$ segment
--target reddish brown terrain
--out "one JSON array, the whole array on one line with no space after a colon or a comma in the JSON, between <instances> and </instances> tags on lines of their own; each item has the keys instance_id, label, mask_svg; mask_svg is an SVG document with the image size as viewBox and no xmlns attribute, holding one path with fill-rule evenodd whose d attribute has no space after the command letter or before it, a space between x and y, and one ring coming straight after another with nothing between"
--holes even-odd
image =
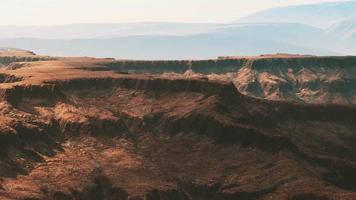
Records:
<instances>
[{"instance_id":1,"label":"reddish brown terrain","mask_svg":"<svg viewBox=\"0 0 356 200\"><path fill-rule=\"evenodd\" d=\"M4 66L0 72L0 130L0 199L41 200L49 199L62 200L137 200L141 199L156 200L321 200L356 199L356 115L354 82L355 78L356 58L350 57L321 58L313 57L273 58L246 58L203 61L118 61L111 59L77 58L45 58L41 61L1 57ZM316 90L318 95L306 90L307 97L296 92L303 89ZM322 98L319 94L325 94L329 98Z\"/></svg>"}]
</instances>

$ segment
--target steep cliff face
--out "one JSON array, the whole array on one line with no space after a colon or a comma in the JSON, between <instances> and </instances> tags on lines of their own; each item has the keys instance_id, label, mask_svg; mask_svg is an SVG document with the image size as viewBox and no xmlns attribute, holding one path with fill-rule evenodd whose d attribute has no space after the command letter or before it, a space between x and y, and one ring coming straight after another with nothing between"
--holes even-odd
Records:
<instances>
[{"instance_id":1,"label":"steep cliff face","mask_svg":"<svg viewBox=\"0 0 356 200\"><path fill-rule=\"evenodd\" d=\"M23 57L7 56L0 56L0 65L1 67L5 67L13 63L20 62L32 62L44 60L48 60L50 58L40 57ZM9 67L13 67L12 65Z\"/></svg>"},{"instance_id":2,"label":"steep cliff face","mask_svg":"<svg viewBox=\"0 0 356 200\"><path fill-rule=\"evenodd\" d=\"M235 83L237 87L242 93L271 100L289 100L298 102L313 103L356 104L356 92L354 87L356 74L356 59L352 57L334 57L316 58L310 57L308 58L294 58L272 59L262 59L256 60L250 65L239 70Z\"/></svg>"},{"instance_id":3,"label":"steep cliff face","mask_svg":"<svg viewBox=\"0 0 356 200\"><path fill-rule=\"evenodd\" d=\"M219 60L197 60L193 61L187 60L179 61L181 60L171 61L138 61L130 60L116 61L104 64L106 68L117 71L139 73L152 73L156 74L169 73L184 73L188 70L192 70L197 73L205 74L218 73L222 73L235 72L241 68L247 61L247 59L223 59Z\"/></svg>"},{"instance_id":4,"label":"steep cliff face","mask_svg":"<svg viewBox=\"0 0 356 200\"><path fill-rule=\"evenodd\" d=\"M246 95L271 100L285 101L290 101L302 103L321 103L352 104L356 104L356 92L354 87L356 74L356 57L324 57L302 56L278 54L279 55L267 55L259 57L235 57L223 57L218 60L186 61L119 61L107 64L109 69L125 72L162 74L167 73L174 73L178 76L188 77L187 75L215 80L229 80L233 81L240 92ZM191 70L190 74L185 73Z\"/></svg>"}]
</instances>

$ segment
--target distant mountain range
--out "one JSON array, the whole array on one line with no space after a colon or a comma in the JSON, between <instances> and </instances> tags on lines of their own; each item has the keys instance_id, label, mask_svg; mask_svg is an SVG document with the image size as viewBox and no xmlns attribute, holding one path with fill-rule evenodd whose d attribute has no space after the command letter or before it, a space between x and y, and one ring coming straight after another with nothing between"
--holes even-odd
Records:
<instances>
[{"instance_id":1,"label":"distant mountain range","mask_svg":"<svg viewBox=\"0 0 356 200\"><path fill-rule=\"evenodd\" d=\"M0 26L0 38L30 38L53 39L78 39L101 38L109 38L142 35L186 35L207 32L225 25L220 24L198 23L177 23L155 22L143 22L141 23L129 23L107 24L76 24L53 26Z\"/></svg>"},{"instance_id":2,"label":"distant mountain range","mask_svg":"<svg viewBox=\"0 0 356 200\"><path fill-rule=\"evenodd\" d=\"M356 54L356 1L344 1L340 2L316 4L275 8L256 13L228 24L190 23L132 23L110 24L77 24L58 26L0 26L0 46L29 49L41 54L60 56L85 56L108 57L138 59L185 59L213 58L228 55L252 55L268 53L293 53L323 55L347 55Z\"/></svg>"},{"instance_id":3,"label":"distant mountain range","mask_svg":"<svg viewBox=\"0 0 356 200\"><path fill-rule=\"evenodd\" d=\"M322 3L318 4L302 5L274 8L256 13L238 20L235 22L242 23L240 22L247 23L300 23L321 28L327 28L335 23L339 23L346 20L356 19L356 1L337 1L339 2Z\"/></svg>"}]
</instances>

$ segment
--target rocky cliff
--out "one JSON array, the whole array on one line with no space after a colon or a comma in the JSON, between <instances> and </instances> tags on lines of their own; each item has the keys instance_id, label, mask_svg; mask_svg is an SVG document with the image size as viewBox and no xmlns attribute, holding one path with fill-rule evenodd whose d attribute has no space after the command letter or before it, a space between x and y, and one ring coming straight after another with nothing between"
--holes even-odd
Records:
<instances>
[{"instance_id":1,"label":"rocky cliff","mask_svg":"<svg viewBox=\"0 0 356 200\"><path fill-rule=\"evenodd\" d=\"M356 104L356 92L354 88L356 73L356 57L323 57L303 56L278 54L276 55L266 55L259 57L223 57L217 60L185 61L118 61L110 63L106 65L109 69L126 72L139 73L152 73L157 74L170 73L183 74L190 70L190 74L201 78L230 80L234 82L238 90L245 95L271 100L282 101L289 101L301 103L313 103Z\"/></svg>"}]
</instances>

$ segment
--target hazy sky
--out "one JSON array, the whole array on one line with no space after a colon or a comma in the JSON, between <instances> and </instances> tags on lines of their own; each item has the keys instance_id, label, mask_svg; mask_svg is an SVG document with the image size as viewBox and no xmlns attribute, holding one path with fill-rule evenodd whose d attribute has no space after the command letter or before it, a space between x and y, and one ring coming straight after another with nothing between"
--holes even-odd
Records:
<instances>
[{"instance_id":1,"label":"hazy sky","mask_svg":"<svg viewBox=\"0 0 356 200\"><path fill-rule=\"evenodd\" d=\"M331 0L0 0L1 11L0 14L0 25L48 25L78 23L112 23L127 22L150 21L164 21L187 22L227 22L232 21L253 12L273 7L297 4L301 4L321 2L326 2Z\"/></svg>"}]
</instances>

